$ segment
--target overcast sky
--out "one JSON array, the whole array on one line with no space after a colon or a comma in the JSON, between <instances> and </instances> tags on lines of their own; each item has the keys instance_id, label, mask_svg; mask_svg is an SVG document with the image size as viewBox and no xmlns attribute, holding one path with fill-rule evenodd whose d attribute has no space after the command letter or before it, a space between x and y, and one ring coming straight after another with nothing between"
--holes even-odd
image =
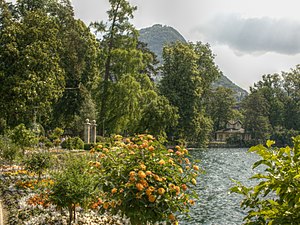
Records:
<instances>
[{"instance_id":1,"label":"overcast sky","mask_svg":"<svg viewBox=\"0 0 300 225\"><path fill-rule=\"evenodd\" d=\"M274 73L279 73L282 71L288 71L296 65L300 63L300 15L299 11L300 5L300 0L188 0L130 0L130 2L138 7L133 23L138 29L151 26L157 23L174 27L189 41L200 41L209 43L216 56L215 60L221 71L235 83L244 88L247 89L260 79L263 74ZM80 18L88 24L92 21L106 21L106 12L109 7L108 0L72 0L74 6L76 17Z\"/></svg>"}]
</instances>

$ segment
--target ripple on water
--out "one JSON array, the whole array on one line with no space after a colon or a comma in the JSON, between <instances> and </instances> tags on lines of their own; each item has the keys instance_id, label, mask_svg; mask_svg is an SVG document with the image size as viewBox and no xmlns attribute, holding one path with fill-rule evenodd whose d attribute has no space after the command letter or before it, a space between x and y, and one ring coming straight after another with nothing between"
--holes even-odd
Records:
<instances>
[{"instance_id":1,"label":"ripple on water","mask_svg":"<svg viewBox=\"0 0 300 225\"><path fill-rule=\"evenodd\" d=\"M191 156L195 159L201 160L200 165L205 170L205 174L200 175L197 180L198 184L196 188L200 198L197 204L191 211L191 219L188 221L183 221L179 224L190 225L195 225L199 224L204 225L235 225L242 224L242 220L245 214L240 208L241 196L234 194L230 194L229 189L235 184L230 180L233 179L239 181L246 185L252 185L254 181L247 180L255 173L252 169L252 164L259 159L257 155L247 152L247 149L239 148L227 148L225 149L196 149L190 152Z\"/></svg>"}]
</instances>

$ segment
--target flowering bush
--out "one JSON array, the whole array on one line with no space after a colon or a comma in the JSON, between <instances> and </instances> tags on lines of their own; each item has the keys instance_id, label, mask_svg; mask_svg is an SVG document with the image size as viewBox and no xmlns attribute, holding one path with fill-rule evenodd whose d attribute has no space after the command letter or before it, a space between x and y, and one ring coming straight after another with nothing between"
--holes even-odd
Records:
<instances>
[{"instance_id":1,"label":"flowering bush","mask_svg":"<svg viewBox=\"0 0 300 225\"><path fill-rule=\"evenodd\" d=\"M109 147L100 145L90 151L95 155L95 161L91 161L90 164L99 175L99 184L103 192L99 201L92 206L97 207L102 211L109 211L112 213L116 213L120 211L128 217L133 225L138 224L145 224L165 221L169 224L177 224L176 213L180 212L188 214L190 206L193 205L197 196L191 187L196 185L196 178L199 172L199 168L190 161L187 149L177 146L175 150L171 149L168 150L157 141L150 135L138 135L130 139L123 139L121 135L116 135Z\"/></svg>"}]
</instances>

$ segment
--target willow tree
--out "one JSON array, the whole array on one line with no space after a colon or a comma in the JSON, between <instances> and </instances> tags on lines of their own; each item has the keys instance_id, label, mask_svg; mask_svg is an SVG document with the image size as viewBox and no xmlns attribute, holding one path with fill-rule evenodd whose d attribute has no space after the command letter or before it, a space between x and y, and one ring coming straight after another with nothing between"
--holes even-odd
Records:
<instances>
[{"instance_id":1,"label":"willow tree","mask_svg":"<svg viewBox=\"0 0 300 225\"><path fill-rule=\"evenodd\" d=\"M149 114L148 109L152 101L156 101L160 97L157 93L154 84L150 79L151 73L155 73L153 65L156 62L153 53L146 49L145 45L138 42L138 33L129 20L133 18L133 13L137 8L130 5L128 1L124 0L110 0L110 8L108 12L108 22L93 23L93 27L100 33L102 37L100 41L101 55L100 54L102 68L101 72L101 84L99 88L97 106L99 106L99 112L100 130L102 134L106 133L132 133L138 130L140 131L143 127L149 131L148 127L141 125L141 120L145 121ZM160 117L169 117L168 111L170 106L174 110L168 103L165 108L166 112L161 113Z\"/></svg>"}]
</instances>

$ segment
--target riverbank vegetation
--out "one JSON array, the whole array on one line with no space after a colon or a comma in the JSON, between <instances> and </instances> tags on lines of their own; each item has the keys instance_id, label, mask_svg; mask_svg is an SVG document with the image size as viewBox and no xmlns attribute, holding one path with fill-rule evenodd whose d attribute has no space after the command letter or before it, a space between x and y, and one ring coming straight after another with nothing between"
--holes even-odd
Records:
<instances>
[{"instance_id":1,"label":"riverbank vegetation","mask_svg":"<svg viewBox=\"0 0 300 225\"><path fill-rule=\"evenodd\" d=\"M261 159L253 164L253 169L257 167L263 167L263 171L254 175L251 179L255 179L258 181L256 186L248 187L245 186L240 183L231 189L235 193L241 194L244 198L241 205L242 208L247 210L247 215L244 219L246 225L255 224L283 224L295 225L300 223L300 200L299 190L300 192L300 174L299 170L300 166L300 135L292 139L293 147L287 147L283 148L271 147L276 143L273 141L267 141L266 146L260 145L250 148L249 152L253 152L259 155Z\"/></svg>"}]
</instances>

